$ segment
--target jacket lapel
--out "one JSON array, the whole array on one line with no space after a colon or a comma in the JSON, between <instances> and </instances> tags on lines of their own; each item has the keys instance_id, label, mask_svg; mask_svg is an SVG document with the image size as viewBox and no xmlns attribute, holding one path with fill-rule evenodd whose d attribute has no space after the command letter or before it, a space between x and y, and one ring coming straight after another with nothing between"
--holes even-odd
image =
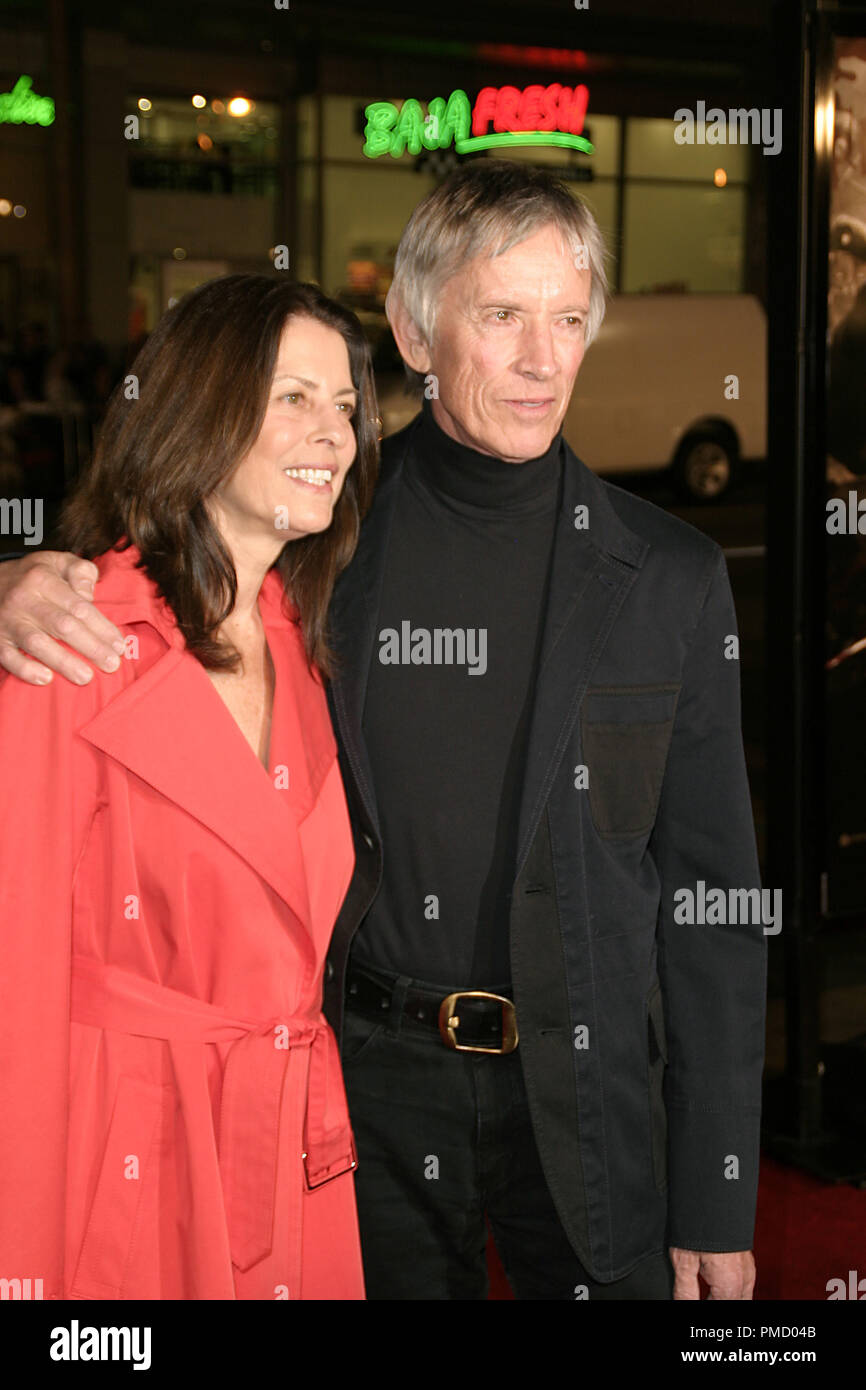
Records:
<instances>
[{"instance_id":1,"label":"jacket lapel","mask_svg":"<svg viewBox=\"0 0 866 1390\"><path fill-rule=\"evenodd\" d=\"M362 719L370 666L375 645L390 531L394 515L404 461L412 434L418 419L384 443L381 475L370 511L362 526L358 546L352 561L338 581L329 613L331 634L340 669L329 686L329 697L343 748L368 815L377 835L381 838L375 795L375 784L362 734Z\"/></svg>"},{"instance_id":2,"label":"jacket lapel","mask_svg":"<svg viewBox=\"0 0 866 1390\"><path fill-rule=\"evenodd\" d=\"M617 614L638 573L649 546L621 523L600 480L564 445L565 457L561 506L556 528L519 819L516 873L521 871L586 689Z\"/></svg>"}]
</instances>

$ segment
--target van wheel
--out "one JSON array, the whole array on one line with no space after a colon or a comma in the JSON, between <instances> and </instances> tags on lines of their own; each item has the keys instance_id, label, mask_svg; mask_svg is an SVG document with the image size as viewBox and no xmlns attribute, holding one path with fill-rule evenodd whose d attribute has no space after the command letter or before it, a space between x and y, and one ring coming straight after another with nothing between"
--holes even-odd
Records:
<instances>
[{"instance_id":1,"label":"van wheel","mask_svg":"<svg viewBox=\"0 0 866 1390\"><path fill-rule=\"evenodd\" d=\"M711 431L705 431L687 436L678 450L673 469L679 491L689 500L704 503L715 502L729 490L734 476L736 457L734 448L730 441Z\"/></svg>"}]
</instances>

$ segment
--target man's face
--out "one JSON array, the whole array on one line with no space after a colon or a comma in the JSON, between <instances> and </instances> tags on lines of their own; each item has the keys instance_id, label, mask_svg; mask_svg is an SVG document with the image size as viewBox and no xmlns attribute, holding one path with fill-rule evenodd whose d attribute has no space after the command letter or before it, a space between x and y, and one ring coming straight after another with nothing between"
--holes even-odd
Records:
<instances>
[{"instance_id":1,"label":"man's face","mask_svg":"<svg viewBox=\"0 0 866 1390\"><path fill-rule=\"evenodd\" d=\"M447 434L475 450L517 464L545 453L562 422L584 352L584 336L589 307L591 272L577 267L565 240L552 224L497 257L482 255L469 262L445 284L437 304L434 342L429 350L430 370L438 379L438 399L431 400L435 420Z\"/></svg>"}]
</instances>

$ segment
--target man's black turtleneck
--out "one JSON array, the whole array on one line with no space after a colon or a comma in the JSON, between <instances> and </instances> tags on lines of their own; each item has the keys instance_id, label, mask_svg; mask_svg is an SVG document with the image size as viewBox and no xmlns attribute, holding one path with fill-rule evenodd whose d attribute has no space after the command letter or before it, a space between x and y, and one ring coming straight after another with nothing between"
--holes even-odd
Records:
<instances>
[{"instance_id":1,"label":"man's black turtleneck","mask_svg":"<svg viewBox=\"0 0 866 1390\"><path fill-rule=\"evenodd\" d=\"M427 402L409 443L392 526L362 726L374 774L384 847L384 882L357 936L352 955L359 964L449 987L493 988L510 983L509 912L524 759L562 470L561 437L557 435L546 455L518 464L507 463L456 442L438 426Z\"/></svg>"}]
</instances>

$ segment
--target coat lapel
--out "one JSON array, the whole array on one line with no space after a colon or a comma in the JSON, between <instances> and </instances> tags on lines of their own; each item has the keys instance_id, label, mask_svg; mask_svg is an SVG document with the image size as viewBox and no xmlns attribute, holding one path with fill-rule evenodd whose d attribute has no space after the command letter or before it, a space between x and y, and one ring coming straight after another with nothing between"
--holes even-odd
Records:
<instances>
[{"instance_id":1,"label":"coat lapel","mask_svg":"<svg viewBox=\"0 0 866 1390\"><path fill-rule=\"evenodd\" d=\"M144 619L156 626L172 645L137 679L129 684L80 730L81 735L213 832L246 861L290 907L309 933L311 926L303 858L298 849L298 826L310 809L335 748L324 699L316 702L302 728L286 726L287 717L299 725L297 693L291 689L293 660L288 645L296 636L284 627L275 630L273 612L263 611L276 670L271 769L282 764L288 769L288 787L280 790L253 752L200 663L184 647L178 631L158 613L150 595L142 594L141 603L134 602L135 586L151 585L145 575L124 561L128 573L108 578L126 589L127 598L112 603L111 593L96 592L101 609L119 626ZM266 585L282 587L275 572L267 576Z\"/></svg>"},{"instance_id":2,"label":"coat lapel","mask_svg":"<svg viewBox=\"0 0 866 1390\"><path fill-rule=\"evenodd\" d=\"M516 874L521 871L585 692L617 614L638 573L648 547L619 520L599 479L565 446L562 500L556 528L520 809Z\"/></svg>"}]
</instances>

